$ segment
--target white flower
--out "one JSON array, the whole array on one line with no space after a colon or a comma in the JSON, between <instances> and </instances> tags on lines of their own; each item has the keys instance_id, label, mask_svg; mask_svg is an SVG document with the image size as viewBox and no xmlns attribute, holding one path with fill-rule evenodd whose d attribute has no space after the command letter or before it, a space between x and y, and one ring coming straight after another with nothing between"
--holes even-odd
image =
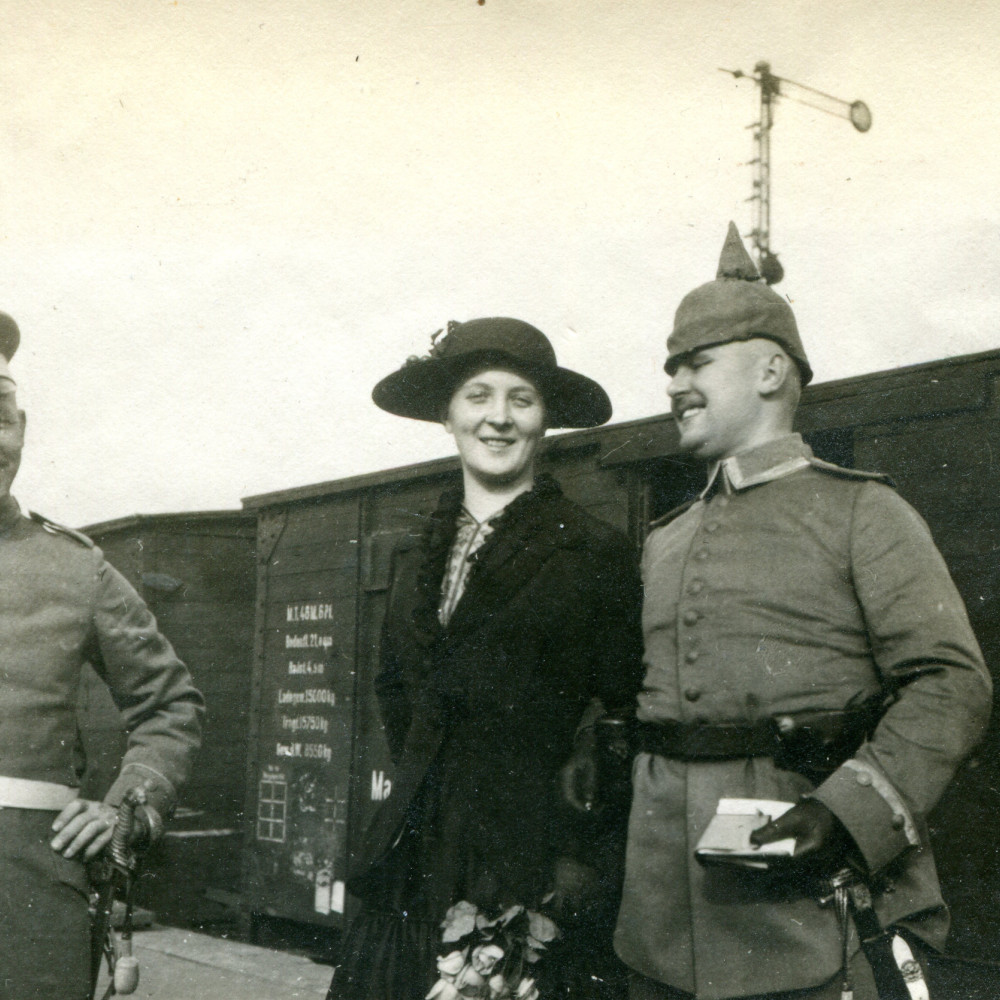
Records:
<instances>
[{"instance_id":1,"label":"white flower","mask_svg":"<svg viewBox=\"0 0 1000 1000\"><path fill-rule=\"evenodd\" d=\"M524 911L524 907L521 905L515 905L510 907L503 913L499 919L500 925L505 926L512 920Z\"/></svg>"},{"instance_id":2,"label":"white flower","mask_svg":"<svg viewBox=\"0 0 1000 1000\"><path fill-rule=\"evenodd\" d=\"M510 993L505 979L502 974L497 973L490 978L488 982L491 1000L500 1000L498 998L509 997Z\"/></svg>"},{"instance_id":3,"label":"white flower","mask_svg":"<svg viewBox=\"0 0 1000 1000\"><path fill-rule=\"evenodd\" d=\"M534 978L524 978L518 986L515 996L517 1000L539 1000L539 992L536 986Z\"/></svg>"},{"instance_id":4,"label":"white flower","mask_svg":"<svg viewBox=\"0 0 1000 1000\"><path fill-rule=\"evenodd\" d=\"M495 944L484 944L472 950L471 959L472 966L483 976L489 976L497 962L505 956L502 948Z\"/></svg>"},{"instance_id":5,"label":"white flower","mask_svg":"<svg viewBox=\"0 0 1000 1000\"><path fill-rule=\"evenodd\" d=\"M427 995L425 1000L457 1000L460 996L458 990L450 983L442 979L435 984Z\"/></svg>"},{"instance_id":6,"label":"white flower","mask_svg":"<svg viewBox=\"0 0 1000 1000\"><path fill-rule=\"evenodd\" d=\"M483 976L470 965L465 965L456 977L454 985L460 990L469 987L477 988L483 986L486 982Z\"/></svg>"},{"instance_id":7,"label":"white flower","mask_svg":"<svg viewBox=\"0 0 1000 1000\"><path fill-rule=\"evenodd\" d=\"M465 963L466 953L462 950L455 950L446 955L438 957L437 962L437 966L440 976L452 979L459 973Z\"/></svg>"},{"instance_id":8,"label":"white flower","mask_svg":"<svg viewBox=\"0 0 1000 1000\"><path fill-rule=\"evenodd\" d=\"M559 930L556 924L549 918L544 915L534 911L528 911L529 925L529 935L540 945L553 940L559 936ZM536 946L534 942L529 942Z\"/></svg>"},{"instance_id":9,"label":"white flower","mask_svg":"<svg viewBox=\"0 0 1000 1000\"><path fill-rule=\"evenodd\" d=\"M443 929L442 940L445 943L453 942L473 932L476 926L477 909L472 903L463 900L450 907L441 925Z\"/></svg>"}]
</instances>

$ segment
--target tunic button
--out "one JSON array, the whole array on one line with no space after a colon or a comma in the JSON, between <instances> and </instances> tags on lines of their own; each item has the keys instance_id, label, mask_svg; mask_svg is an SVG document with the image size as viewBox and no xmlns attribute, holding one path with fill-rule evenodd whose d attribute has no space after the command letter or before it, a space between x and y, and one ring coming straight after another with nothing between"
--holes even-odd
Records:
<instances>
[{"instance_id":1,"label":"tunic button","mask_svg":"<svg viewBox=\"0 0 1000 1000\"><path fill-rule=\"evenodd\" d=\"M713 521L706 524L705 529L708 533L713 533L719 528L719 522Z\"/></svg>"},{"instance_id":2,"label":"tunic button","mask_svg":"<svg viewBox=\"0 0 1000 1000\"><path fill-rule=\"evenodd\" d=\"M689 688L684 691L684 698L690 702L696 702L701 696L701 690L694 688Z\"/></svg>"},{"instance_id":3,"label":"tunic button","mask_svg":"<svg viewBox=\"0 0 1000 1000\"><path fill-rule=\"evenodd\" d=\"M699 620L700 616L698 612L694 610L687 610L683 616L683 621L685 625L692 626L696 624Z\"/></svg>"},{"instance_id":4,"label":"tunic button","mask_svg":"<svg viewBox=\"0 0 1000 1000\"><path fill-rule=\"evenodd\" d=\"M868 787L872 784L872 779L871 775L865 772L862 772L857 775L857 784Z\"/></svg>"},{"instance_id":5,"label":"tunic button","mask_svg":"<svg viewBox=\"0 0 1000 1000\"><path fill-rule=\"evenodd\" d=\"M697 595L702 591L704 585L703 581L695 579L688 585L688 591L690 594Z\"/></svg>"},{"instance_id":6,"label":"tunic button","mask_svg":"<svg viewBox=\"0 0 1000 1000\"><path fill-rule=\"evenodd\" d=\"M891 823L893 830L899 831L904 829L906 822L905 817L900 814L895 814L892 819Z\"/></svg>"},{"instance_id":7,"label":"tunic button","mask_svg":"<svg viewBox=\"0 0 1000 1000\"><path fill-rule=\"evenodd\" d=\"M708 550L704 548L698 550L695 554L695 558L700 561L704 561L708 558L709 554Z\"/></svg>"},{"instance_id":8,"label":"tunic button","mask_svg":"<svg viewBox=\"0 0 1000 1000\"><path fill-rule=\"evenodd\" d=\"M685 659L687 663L692 664L698 660L699 656L699 652L693 649L688 651L685 655Z\"/></svg>"}]
</instances>

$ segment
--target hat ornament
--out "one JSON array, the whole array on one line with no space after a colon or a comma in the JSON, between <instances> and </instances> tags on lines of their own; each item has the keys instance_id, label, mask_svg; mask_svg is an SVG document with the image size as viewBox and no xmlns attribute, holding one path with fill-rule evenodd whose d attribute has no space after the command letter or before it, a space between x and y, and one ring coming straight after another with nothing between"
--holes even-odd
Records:
<instances>
[{"instance_id":1,"label":"hat ornament","mask_svg":"<svg viewBox=\"0 0 1000 1000\"><path fill-rule=\"evenodd\" d=\"M411 355L407 357L405 364L409 365L418 363L442 356L445 352L445 346L449 336L459 324L453 320L449 320L444 328L439 328L430 335L431 345L427 354L421 356Z\"/></svg>"}]
</instances>

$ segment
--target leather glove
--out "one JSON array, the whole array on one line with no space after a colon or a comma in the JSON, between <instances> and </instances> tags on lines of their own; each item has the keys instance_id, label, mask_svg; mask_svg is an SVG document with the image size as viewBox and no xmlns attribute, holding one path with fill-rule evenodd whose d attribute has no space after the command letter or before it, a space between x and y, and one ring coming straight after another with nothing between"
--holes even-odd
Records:
<instances>
[{"instance_id":1,"label":"leather glove","mask_svg":"<svg viewBox=\"0 0 1000 1000\"><path fill-rule=\"evenodd\" d=\"M816 799L804 798L785 814L750 834L750 842L758 846L791 837L796 839L796 844L792 861L800 868L818 874L827 874L843 866L847 852L853 842L845 827L829 809Z\"/></svg>"}]
</instances>

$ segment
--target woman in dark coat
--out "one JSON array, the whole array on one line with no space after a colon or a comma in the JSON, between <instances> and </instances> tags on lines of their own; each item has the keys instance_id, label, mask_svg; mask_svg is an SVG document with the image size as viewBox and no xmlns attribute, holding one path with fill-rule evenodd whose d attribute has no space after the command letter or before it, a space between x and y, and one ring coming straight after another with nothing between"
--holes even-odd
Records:
<instances>
[{"instance_id":1,"label":"woman in dark coat","mask_svg":"<svg viewBox=\"0 0 1000 1000\"><path fill-rule=\"evenodd\" d=\"M373 820L349 886L363 900L362 910L345 934L330 1000L421 1000L435 981L442 920L450 906L465 899L490 912L515 904L549 911L564 930L563 953L559 995L583 996L584 985L610 976L609 926L617 902L612 864L601 869L600 851L609 845L610 810L587 812L593 795L593 719L601 712L628 713L641 680L640 586L632 548L626 538L566 498L553 478L535 472L536 453L546 427L594 426L610 418L610 402L598 383L558 366L550 343L537 329L517 320L493 318L452 325L428 358L412 361L377 385L372 398L384 410L417 419L440 420L456 440L462 463L462 487L444 494L418 546L396 556L375 687L395 768L392 793Z\"/></svg>"}]
</instances>

